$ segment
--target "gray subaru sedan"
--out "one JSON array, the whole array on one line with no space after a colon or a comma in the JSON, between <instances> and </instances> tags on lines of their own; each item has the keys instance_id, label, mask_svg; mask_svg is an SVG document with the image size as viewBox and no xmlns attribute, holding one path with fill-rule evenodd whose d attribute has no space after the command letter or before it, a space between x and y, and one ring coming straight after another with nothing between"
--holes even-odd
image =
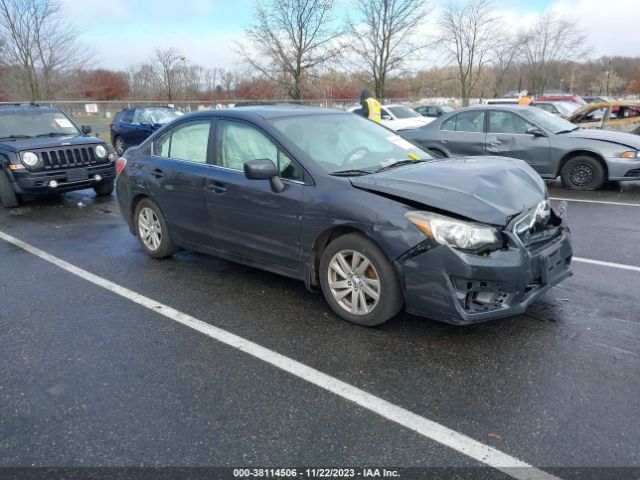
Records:
<instances>
[{"instance_id":1,"label":"gray subaru sedan","mask_svg":"<svg viewBox=\"0 0 640 480\"><path fill-rule=\"evenodd\" d=\"M563 219L563 208L552 210L544 182L525 162L501 157L436 159L414 144L382 126L347 112L304 107L266 106L193 113L171 122L117 160L117 199L123 216L144 251L154 258L169 257L182 247L303 280L310 291L320 289L333 312L352 323L369 326L381 324L404 309L411 313L457 324L467 324L518 314L550 288L571 275L571 237Z\"/></svg>"},{"instance_id":2,"label":"gray subaru sedan","mask_svg":"<svg viewBox=\"0 0 640 480\"><path fill-rule=\"evenodd\" d=\"M462 109L440 117L425 127L397 132L403 137L425 147L437 157L450 157L476 155L488 155L518 158L525 161L545 179L554 179L560 176L566 188L578 190L597 190L608 180L613 181L640 180L640 136L627 133L582 128L537 107L525 107L514 105L480 105Z\"/></svg>"}]
</instances>

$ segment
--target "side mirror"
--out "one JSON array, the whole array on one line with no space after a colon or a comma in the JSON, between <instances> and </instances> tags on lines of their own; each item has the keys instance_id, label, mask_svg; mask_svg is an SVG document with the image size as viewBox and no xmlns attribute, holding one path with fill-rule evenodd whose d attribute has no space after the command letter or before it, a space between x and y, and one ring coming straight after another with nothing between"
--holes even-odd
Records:
<instances>
[{"instance_id":1,"label":"side mirror","mask_svg":"<svg viewBox=\"0 0 640 480\"><path fill-rule=\"evenodd\" d=\"M526 132L527 134L532 135L536 137L546 137L547 135L540 129L536 127L535 127L528 129Z\"/></svg>"},{"instance_id":2,"label":"side mirror","mask_svg":"<svg viewBox=\"0 0 640 480\"><path fill-rule=\"evenodd\" d=\"M251 160L244 163L244 171L246 179L257 180L269 180L273 191L280 193L285 187L278 175L277 169L274 163L268 159L257 159L255 160Z\"/></svg>"},{"instance_id":3,"label":"side mirror","mask_svg":"<svg viewBox=\"0 0 640 480\"><path fill-rule=\"evenodd\" d=\"M392 117L388 115L382 115L381 118L383 120L392 120Z\"/></svg>"},{"instance_id":4,"label":"side mirror","mask_svg":"<svg viewBox=\"0 0 640 480\"><path fill-rule=\"evenodd\" d=\"M84 135L89 135L92 131L92 127L89 125L82 125L81 127L81 131L83 134Z\"/></svg>"}]
</instances>

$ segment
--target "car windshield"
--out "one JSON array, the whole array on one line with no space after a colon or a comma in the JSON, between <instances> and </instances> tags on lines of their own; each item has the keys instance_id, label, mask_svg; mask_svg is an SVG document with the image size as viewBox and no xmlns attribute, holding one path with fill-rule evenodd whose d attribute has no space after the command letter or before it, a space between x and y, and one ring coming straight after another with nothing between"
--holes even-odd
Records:
<instances>
[{"instance_id":1,"label":"car windshield","mask_svg":"<svg viewBox=\"0 0 640 480\"><path fill-rule=\"evenodd\" d=\"M420 118L422 116L410 108L403 106L392 106L390 107L385 107L398 119L402 119L416 117Z\"/></svg>"},{"instance_id":2,"label":"car windshield","mask_svg":"<svg viewBox=\"0 0 640 480\"><path fill-rule=\"evenodd\" d=\"M525 117L545 130L555 134L574 130L579 127L551 113L539 108L530 108L523 112Z\"/></svg>"},{"instance_id":3,"label":"car windshield","mask_svg":"<svg viewBox=\"0 0 640 480\"><path fill-rule=\"evenodd\" d=\"M559 110L568 115L569 115L574 112L580 108L577 104L571 102L567 102L561 101L563 102L557 102L556 104Z\"/></svg>"},{"instance_id":4,"label":"car windshield","mask_svg":"<svg viewBox=\"0 0 640 480\"><path fill-rule=\"evenodd\" d=\"M183 115L181 111L171 109L163 108L150 108L145 110L146 116L150 121L149 123L164 124L169 122L178 117Z\"/></svg>"},{"instance_id":5,"label":"car windshield","mask_svg":"<svg viewBox=\"0 0 640 480\"><path fill-rule=\"evenodd\" d=\"M79 134L79 131L66 115L60 112L50 111L5 112L0 111L0 138L22 137L20 138L42 136L49 135L53 136L58 135L62 136Z\"/></svg>"},{"instance_id":6,"label":"car windshield","mask_svg":"<svg viewBox=\"0 0 640 480\"><path fill-rule=\"evenodd\" d=\"M335 113L336 114L320 114L279 118L270 120L274 127L327 172L360 171L354 174L369 173L402 161L413 160L425 160L433 158L422 150L393 132L371 121L355 115Z\"/></svg>"}]
</instances>

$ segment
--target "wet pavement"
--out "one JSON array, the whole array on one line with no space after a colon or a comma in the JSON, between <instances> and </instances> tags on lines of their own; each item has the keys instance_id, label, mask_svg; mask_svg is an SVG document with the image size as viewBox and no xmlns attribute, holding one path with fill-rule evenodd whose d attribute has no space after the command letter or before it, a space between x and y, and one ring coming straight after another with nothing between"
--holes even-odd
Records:
<instances>
[{"instance_id":1,"label":"wet pavement","mask_svg":"<svg viewBox=\"0 0 640 480\"><path fill-rule=\"evenodd\" d=\"M0 230L92 273L287 356L528 463L567 478L586 478L575 467L640 467L640 271L617 268L616 263L640 268L640 183L614 184L599 192L568 192L549 182L551 197L569 200L569 223L574 237L574 276L546 294L522 316L463 328L404 314L378 328L368 329L351 325L334 316L319 294L308 293L301 282L191 252L181 252L172 259L158 262L146 256L119 216L115 198L96 199L90 190L31 202L13 211L0 209ZM313 466L478 467L479 462L90 283L0 239L0 466ZM614 262L603 265L584 264L580 259ZM505 478L502 473L482 471L492 478Z\"/></svg>"}]
</instances>

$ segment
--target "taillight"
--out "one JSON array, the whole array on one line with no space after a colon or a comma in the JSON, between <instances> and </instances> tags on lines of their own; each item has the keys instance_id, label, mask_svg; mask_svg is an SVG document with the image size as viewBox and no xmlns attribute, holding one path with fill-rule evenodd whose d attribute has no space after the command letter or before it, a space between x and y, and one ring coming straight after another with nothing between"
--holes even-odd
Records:
<instances>
[{"instance_id":1,"label":"taillight","mask_svg":"<svg viewBox=\"0 0 640 480\"><path fill-rule=\"evenodd\" d=\"M122 157L119 157L116 161L116 176L119 176L125 166L127 161L126 158Z\"/></svg>"}]
</instances>

